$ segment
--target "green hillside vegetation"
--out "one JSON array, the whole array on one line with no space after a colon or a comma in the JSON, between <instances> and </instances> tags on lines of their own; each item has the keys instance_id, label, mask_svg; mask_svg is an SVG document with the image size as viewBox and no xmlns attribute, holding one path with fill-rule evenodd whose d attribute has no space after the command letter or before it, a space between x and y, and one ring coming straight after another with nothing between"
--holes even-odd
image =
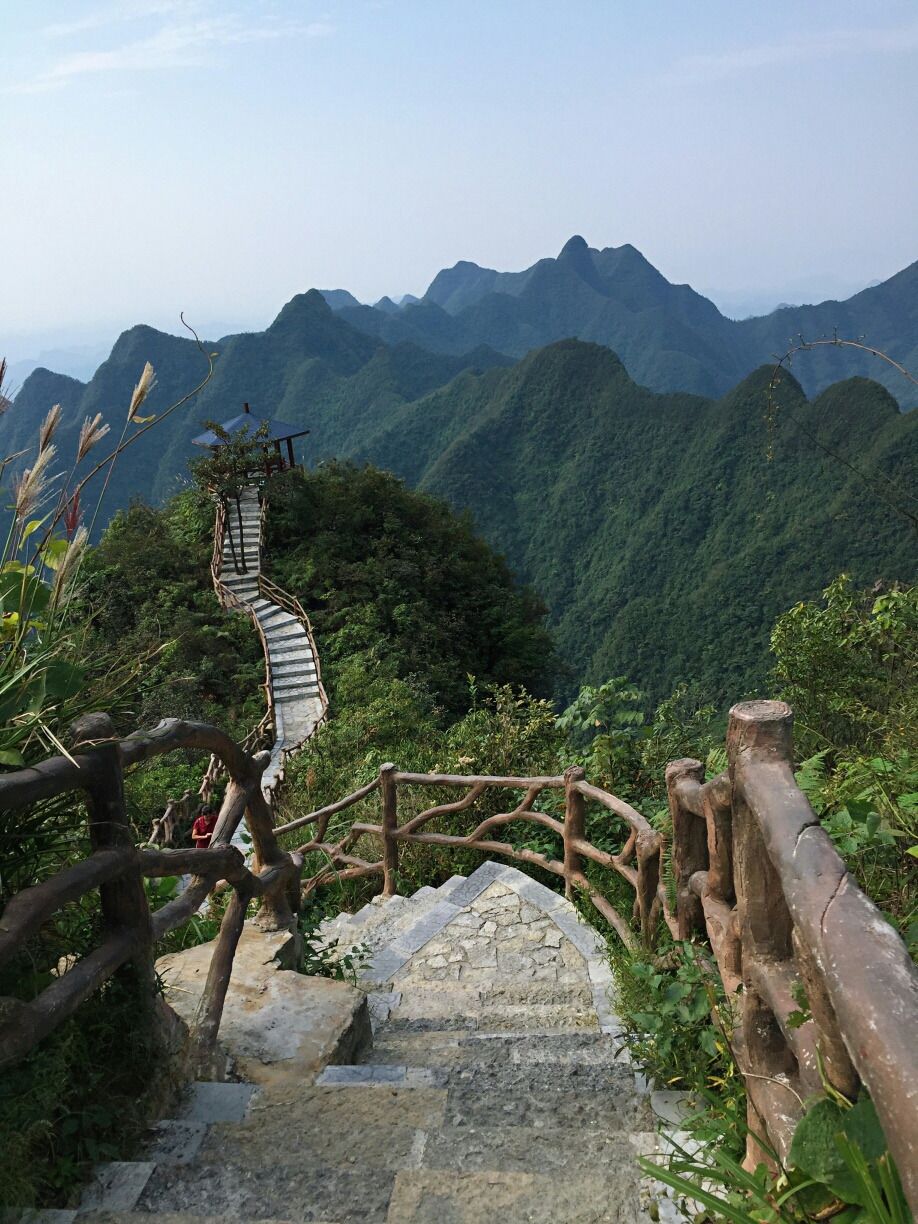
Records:
<instances>
[{"instance_id":1,"label":"green hillside vegetation","mask_svg":"<svg viewBox=\"0 0 918 1224\"><path fill-rule=\"evenodd\" d=\"M551 705L510 685L550 686L556 659L537 596L518 589L504 562L448 506L372 469L331 466L274 480L270 492L271 551L275 574L307 586L333 718L292 771L287 798L296 810L320 784L334 790L390 755L429 767L446 751L460 757L471 741L491 754L481 760L537 766L560 739ZM128 672L115 703L100 697L98 683L84 695L89 708L110 707L121 734L174 716L211 721L241 740L265 714L264 665L259 639L247 618L222 613L210 583L214 503L192 487L157 510L139 502L115 519L84 563L81 588L71 610L81 658L105 673ZM66 1207L93 1162L129 1158L145 1130L143 1094L157 1070L148 1016L119 976L17 1066L0 1075L0 1209L33 1205ZM77 797L0 823L0 909L19 887L37 881L88 854L81 803ZM98 896L92 894L62 910L0 974L0 995L28 998L48 984L59 957L83 955L99 941ZM179 752L150 762L130 772L125 787L136 840L142 844L169 798L198 788L206 762L199 754ZM171 935L159 953L215 935L220 914L219 901L214 913ZM164 903L177 882L166 880L147 889L154 906ZM59 712L53 703L44 717L63 735L67 730L51 717ZM69 719L82 712L77 695L64 712ZM436 856L418 868L433 876L439 869ZM49 755L36 744L34 760Z\"/></svg>"},{"instance_id":2,"label":"green hillside vegetation","mask_svg":"<svg viewBox=\"0 0 918 1224\"><path fill-rule=\"evenodd\" d=\"M768 627L791 601L815 596L841 571L859 583L912 578L916 561L913 539L896 516L852 474L795 426L792 417L816 428L819 442L872 473L879 470L908 486L914 477L914 422L879 384L858 377L830 386L808 404L798 383L788 374L779 388L785 405L769 424L765 366L718 400L683 393L661 394L640 386L610 349L582 341L558 341L513 364L484 349L458 357L430 352L406 341L390 347L350 326L314 291L292 300L266 332L218 342L215 374L201 394L129 449L115 467L105 506L126 506L136 494L155 504L179 488L203 418L227 419L243 400L312 431L297 442L298 457L310 465L332 459L368 461L470 513L487 539L545 600L563 657L576 681L627 673L658 701L686 676L699 680L720 703L761 688L767 667ZM22 446L53 397L65 404L58 442L66 452L84 415L104 410L117 432L122 408L147 357L158 373L144 412L160 413L203 378L208 364L194 343L140 327L126 334L81 396L76 381L37 370L0 423L0 440ZM580 269L589 259L638 294L633 255L624 250L604 264L584 248L568 255ZM535 276L560 275L556 260ZM835 349L820 351L819 360L835 359ZM805 353L794 369L816 358Z\"/></svg>"},{"instance_id":3,"label":"green hillside vegetation","mask_svg":"<svg viewBox=\"0 0 918 1224\"><path fill-rule=\"evenodd\" d=\"M446 352L462 352L482 343L517 357L560 339L576 337L613 348L634 380L657 391L686 391L719 397L775 353L784 353L801 333L810 341L837 331L842 338L862 338L910 369L918 368L918 262L846 301L779 308L767 316L737 321L722 316L713 303L687 285L673 285L631 244L601 250L589 248L581 236L570 238L556 259L545 258L520 273L502 273L464 261L437 274L421 301L394 312L363 306L337 304L345 299L332 297L333 308L357 327L393 343L404 339ZM820 350L799 361L800 380L810 398L837 380L857 375L877 378L907 407L918 405L918 389L881 360L853 350Z\"/></svg>"},{"instance_id":4,"label":"green hillside vegetation","mask_svg":"<svg viewBox=\"0 0 918 1224\"><path fill-rule=\"evenodd\" d=\"M917 416L903 413L878 383L856 378L832 386L810 403L789 374L777 389L777 410L768 421L769 367L756 372L721 400L656 394L634 383L617 357L606 348L571 340L540 349L509 370L467 373L400 412L355 453L470 511L487 539L505 553L512 568L545 597L562 655L580 681L600 682L610 675L627 674L657 701L683 680L699 681L716 702L726 704L763 687L768 666L768 634L777 615L794 601L815 597L841 571L863 586L879 579L913 580L918 554L915 532L838 460L831 457L792 422L799 420L821 443L880 482L895 479L903 505L915 484Z\"/></svg>"},{"instance_id":5,"label":"green hillside vegetation","mask_svg":"<svg viewBox=\"0 0 918 1224\"><path fill-rule=\"evenodd\" d=\"M550 696L557 667L553 642L543 623L546 607L531 589L520 590L503 559L476 534L468 515L456 516L446 503L408 488L387 472L332 463L309 473L295 470L271 481L267 553L270 576L283 588L297 595L312 620L325 675L334 679L338 669L360 665L408 683L442 722L454 720L469 708L469 675L481 686L512 684L540 697Z\"/></svg>"},{"instance_id":6,"label":"green hillside vegetation","mask_svg":"<svg viewBox=\"0 0 918 1224\"><path fill-rule=\"evenodd\" d=\"M390 346L361 332L335 316L316 290L292 298L265 332L236 335L198 347L195 342L141 325L123 333L88 385L39 368L27 378L12 407L0 419L0 452L7 454L35 445L39 424L53 403L60 402L64 411L56 440L61 452L72 453L84 417L101 412L117 441L134 387L147 360L153 365L157 382L145 403L144 415L161 414L197 386L208 375L207 353L216 354L214 377L197 396L132 446L115 466L98 521L103 524L137 497L159 505L188 483L187 462L195 451L190 440L201 432L203 419L225 420L238 414L246 400L254 412L311 428L313 434L297 443L298 455L307 460L345 450L355 428L377 427L396 408L446 383L467 367L509 366L514 362L482 346L464 356L434 353L407 342ZM102 487L104 472L87 486L83 502L94 506ZM102 451L81 466L88 472Z\"/></svg>"}]
</instances>

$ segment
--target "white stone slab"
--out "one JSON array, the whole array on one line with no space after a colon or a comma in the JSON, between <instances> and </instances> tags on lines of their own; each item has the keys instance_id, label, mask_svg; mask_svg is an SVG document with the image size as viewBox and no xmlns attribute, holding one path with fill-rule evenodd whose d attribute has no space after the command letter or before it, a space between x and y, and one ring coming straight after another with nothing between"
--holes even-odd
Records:
<instances>
[{"instance_id":1,"label":"white stone slab","mask_svg":"<svg viewBox=\"0 0 918 1224\"><path fill-rule=\"evenodd\" d=\"M97 1165L93 1170L91 1181L84 1188L79 1211L132 1212L155 1167L155 1162L144 1162L113 1162Z\"/></svg>"}]
</instances>

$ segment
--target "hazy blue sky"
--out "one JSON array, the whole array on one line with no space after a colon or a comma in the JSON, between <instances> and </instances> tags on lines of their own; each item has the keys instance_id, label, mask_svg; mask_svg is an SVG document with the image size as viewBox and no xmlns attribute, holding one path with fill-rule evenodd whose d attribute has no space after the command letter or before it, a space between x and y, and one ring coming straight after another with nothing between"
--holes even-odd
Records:
<instances>
[{"instance_id":1,"label":"hazy blue sky","mask_svg":"<svg viewBox=\"0 0 918 1224\"><path fill-rule=\"evenodd\" d=\"M347 287L363 300L423 290L437 270L462 258L511 271L557 251L574 232L596 247L633 242L670 280L733 293L808 293L813 300L887 277L917 258L918 9L913 1L747 0L325 0L1 0L3 74L0 103L4 174L0 203L4 282L0 336L26 331L70 339L143 320L174 329L181 309L201 324L264 325L293 293L312 287Z\"/></svg>"}]
</instances>

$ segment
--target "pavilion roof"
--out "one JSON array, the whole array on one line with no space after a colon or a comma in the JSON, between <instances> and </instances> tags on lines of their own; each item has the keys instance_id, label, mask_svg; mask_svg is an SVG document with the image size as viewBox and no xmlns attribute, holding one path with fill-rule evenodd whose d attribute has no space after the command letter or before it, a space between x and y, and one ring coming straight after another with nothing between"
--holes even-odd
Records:
<instances>
[{"instance_id":1,"label":"pavilion roof","mask_svg":"<svg viewBox=\"0 0 918 1224\"><path fill-rule=\"evenodd\" d=\"M247 425L249 429L249 437L253 436L264 423L268 425L268 435L263 439L258 439L265 443L280 442L310 433L309 429L288 423L258 416L249 412L244 412L221 425L228 434L234 434ZM211 429L192 439L193 444L205 447L218 447L223 444Z\"/></svg>"}]
</instances>

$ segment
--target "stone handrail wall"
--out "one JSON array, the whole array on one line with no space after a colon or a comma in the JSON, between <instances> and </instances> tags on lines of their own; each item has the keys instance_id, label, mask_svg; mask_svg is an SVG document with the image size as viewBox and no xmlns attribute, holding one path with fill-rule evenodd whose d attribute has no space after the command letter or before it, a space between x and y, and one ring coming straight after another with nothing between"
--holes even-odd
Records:
<instances>
[{"instance_id":1,"label":"stone handrail wall","mask_svg":"<svg viewBox=\"0 0 918 1224\"><path fill-rule=\"evenodd\" d=\"M13 896L0 919L0 965L13 958L59 908L98 887L105 933L99 947L69 968L31 1001L0 998L0 1070L17 1062L128 961L154 995L153 944L190 919L220 879L226 880L234 889L223 918L202 1000L193 1027L190 1061L191 1074L208 1067L215 1043L235 951L250 900L261 897L261 908L255 922L265 930L287 929L294 921L287 897L302 869L302 857L281 850L274 835L272 814L259 786L269 753L248 754L214 726L171 719L119 741L107 714L86 715L72 727L73 754L0 776L0 806L7 811L77 790L86 793L90 857ZM125 804L123 770L151 757L180 748L203 750L219 758L230 777L209 849L161 850L135 847ZM154 913L149 909L142 878L191 875L185 891ZM245 813L256 853L251 871L230 840Z\"/></svg>"}]
</instances>

